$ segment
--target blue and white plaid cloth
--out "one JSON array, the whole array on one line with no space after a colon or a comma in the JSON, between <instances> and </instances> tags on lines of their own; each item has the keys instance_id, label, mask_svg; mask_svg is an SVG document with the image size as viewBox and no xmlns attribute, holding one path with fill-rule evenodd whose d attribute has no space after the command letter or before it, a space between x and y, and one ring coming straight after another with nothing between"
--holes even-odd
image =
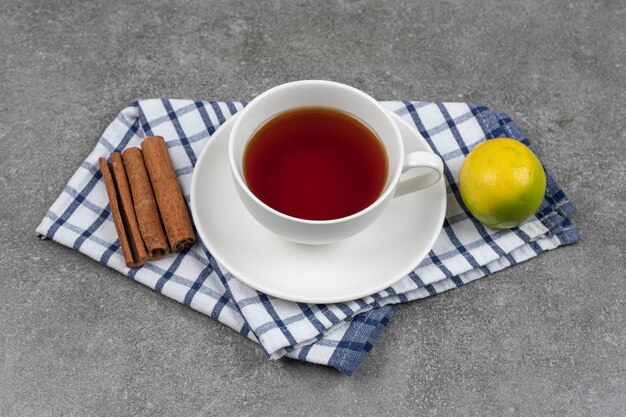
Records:
<instances>
[{"instance_id":1,"label":"blue and white plaid cloth","mask_svg":"<svg viewBox=\"0 0 626 417\"><path fill-rule=\"evenodd\" d=\"M174 254L136 269L126 268L110 213L107 196L98 166L98 158L139 144L145 136L158 135L165 137L184 195L189 196L192 171L198 156L217 128L246 104L241 102L215 102L153 99L135 102L120 112L101 137L95 148L72 177L37 229L39 235L77 250L143 284L223 323L261 345L268 358L275 359L285 356L334 367L347 374L353 374L373 346L393 314L397 304L438 294L536 256L543 251L576 242L580 237L568 217L576 210L549 174L545 199L538 213L518 228L502 231L488 229L469 215L461 200L457 183L459 170L466 155L480 142L497 137L511 137L530 145L519 127L507 116L479 104L382 101L383 106L397 113L416 128L445 162L448 197L446 218L442 232L428 256L415 270L388 289L359 300L331 305L310 305L281 300L253 290L222 269L200 242L186 253Z\"/></svg>"}]
</instances>

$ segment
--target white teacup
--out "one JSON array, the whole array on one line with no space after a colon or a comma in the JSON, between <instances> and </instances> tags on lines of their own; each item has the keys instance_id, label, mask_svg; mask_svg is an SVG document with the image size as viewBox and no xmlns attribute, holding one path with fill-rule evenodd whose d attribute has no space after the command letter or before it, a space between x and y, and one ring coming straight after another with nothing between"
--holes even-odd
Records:
<instances>
[{"instance_id":1,"label":"white teacup","mask_svg":"<svg viewBox=\"0 0 626 417\"><path fill-rule=\"evenodd\" d=\"M339 241L359 233L375 221L395 196L425 188L437 182L443 174L443 162L435 153L425 152L413 152L405 154L403 142L399 129L387 111L374 99L360 90L340 83L318 80L302 80L277 86L259 95L240 112L231 132L229 140L229 161L238 194L244 205L254 218L271 231L291 241L308 244L325 244ZM363 122L376 134L383 144L388 158L388 168L386 184L382 192L374 202L363 210L349 216L330 220L308 220L290 216L276 210L264 203L251 192L244 179L243 170L243 156L248 142L259 128L270 119L281 113L301 107L324 107L348 113ZM410 185L404 184L399 188L401 173L416 167L427 168L429 172L417 181L413 178Z\"/></svg>"}]
</instances>

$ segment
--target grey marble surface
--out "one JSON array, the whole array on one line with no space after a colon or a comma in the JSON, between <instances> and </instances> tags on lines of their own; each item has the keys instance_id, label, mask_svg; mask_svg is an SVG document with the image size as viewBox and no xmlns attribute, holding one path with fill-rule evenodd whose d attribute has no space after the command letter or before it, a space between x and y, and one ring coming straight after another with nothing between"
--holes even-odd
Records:
<instances>
[{"instance_id":1,"label":"grey marble surface","mask_svg":"<svg viewBox=\"0 0 626 417\"><path fill-rule=\"evenodd\" d=\"M489 415L626 416L626 167L625 83L626 77L626 5L619 1L396 1L153 1L2 0L0 7L0 256L0 416L119 415L405 415L450 416ZM35 226L116 113L136 98L250 99L263 90L287 80L321 78L349 83L380 99L409 99L439 101L478 101L511 115L533 141L539 155L580 210L574 217L583 239L578 244L553 251L486 279L436 297L402 306L355 377L348 378L329 368L286 360L266 362L257 346L222 325L148 289L67 248L34 237Z\"/></svg>"}]
</instances>

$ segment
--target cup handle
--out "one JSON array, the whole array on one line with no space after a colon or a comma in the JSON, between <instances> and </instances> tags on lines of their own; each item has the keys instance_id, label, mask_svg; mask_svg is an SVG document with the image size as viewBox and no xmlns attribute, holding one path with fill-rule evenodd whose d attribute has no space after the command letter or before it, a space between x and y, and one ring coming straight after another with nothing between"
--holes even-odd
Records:
<instances>
[{"instance_id":1,"label":"cup handle","mask_svg":"<svg viewBox=\"0 0 626 417\"><path fill-rule=\"evenodd\" d=\"M431 152L420 151L416 152L411 152L405 155L402 172L405 173L414 168L427 168L429 172L410 178L402 180L398 183L394 194L394 198L414 192L431 186L438 182L443 175L443 160L437 155Z\"/></svg>"}]
</instances>

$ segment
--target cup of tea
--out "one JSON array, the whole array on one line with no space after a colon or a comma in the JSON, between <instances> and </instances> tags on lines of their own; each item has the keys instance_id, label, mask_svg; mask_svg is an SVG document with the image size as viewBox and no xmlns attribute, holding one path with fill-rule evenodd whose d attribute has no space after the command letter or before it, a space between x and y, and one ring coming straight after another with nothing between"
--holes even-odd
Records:
<instances>
[{"instance_id":1,"label":"cup of tea","mask_svg":"<svg viewBox=\"0 0 626 417\"><path fill-rule=\"evenodd\" d=\"M304 80L279 85L259 95L242 110L234 124L229 139L229 161L237 192L243 204L255 219L269 230L291 241L308 244L328 244L348 238L362 231L375 221L397 194L402 172L418 167L427 168L427 181L414 181L412 187L402 187L402 194L424 188L437 182L443 174L443 162L437 155L429 152L417 152L405 153L403 142L399 129L387 111L374 99L358 89L339 83L320 80Z\"/></svg>"}]
</instances>

